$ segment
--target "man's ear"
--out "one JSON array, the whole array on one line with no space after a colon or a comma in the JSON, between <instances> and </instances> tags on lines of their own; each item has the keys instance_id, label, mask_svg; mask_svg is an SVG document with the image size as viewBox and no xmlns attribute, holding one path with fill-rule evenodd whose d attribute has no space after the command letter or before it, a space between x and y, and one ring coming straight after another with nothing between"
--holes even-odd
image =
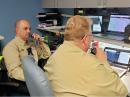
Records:
<instances>
[{"instance_id":1,"label":"man's ear","mask_svg":"<svg viewBox=\"0 0 130 97\"><path fill-rule=\"evenodd\" d=\"M85 35L82 39L81 41L84 43L86 43L87 36Z\"/></svg>"},{"instance_id":2,"label":"man's ear","mask_svg":"<svg viewBox=\"0 0 130 97\"><path fill-rule=\"evenodd\" d=\"M84 36L81 41L83 46L86 46L87 38L87 36Z\"/></svg>"},{"instance_id":3,"label":"man's ear","mask_svg":"<svg viewBox=\"0 0 130 97\"><path fill-rule=\"evenodd\" d=\"M81 41L82 45L82 49L86 52L88 49L88 40L87 36L84 36Z\"/></svg>"}]
</instances>

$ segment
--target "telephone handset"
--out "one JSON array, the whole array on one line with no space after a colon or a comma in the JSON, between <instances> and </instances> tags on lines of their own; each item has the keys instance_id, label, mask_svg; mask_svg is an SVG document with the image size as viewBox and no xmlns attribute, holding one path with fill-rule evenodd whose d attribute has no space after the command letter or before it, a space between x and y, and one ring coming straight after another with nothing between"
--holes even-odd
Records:
<instances>
[{"instance_id":1,"label":"telephone handset","mask_svg":"<svg viewBox=\"0 0 130 97\"><path fill-rule=\"evenodd\" d=\"M98 41L94 42L92 42L92 47L90 49L90 53L94 54L95 56L96 54L96 46L98 46Z\"/></svg>"}]
</instances>

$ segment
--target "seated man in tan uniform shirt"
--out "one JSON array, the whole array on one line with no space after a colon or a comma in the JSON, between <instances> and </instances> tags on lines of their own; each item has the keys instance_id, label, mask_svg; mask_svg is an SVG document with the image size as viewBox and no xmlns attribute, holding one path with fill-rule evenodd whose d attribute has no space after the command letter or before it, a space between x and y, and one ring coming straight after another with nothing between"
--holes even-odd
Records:
<instances>
[{"instance_id":1,"label":"seated man in tan uniform shirt","mask_svg":"<svg viewBox=\"0 0 130 97\"><path fill-rule=\"evenodd\" d=\"M17 21L16 22L15 28L16 32L16 37L11 41L7 44L3 50L3 54L6 65L8 72L9 77L17 80L23 81L25 80L24 78L22 66L21 62L21 58L27 55L28 55L28 48L31 48L32 52L32 55L35 59L37 62L40 58L47 59L51 54L49 47L42 41L41 37L37 34L32 34L33 39L39 42L39 44L37 45L32 45L32 44L28 42L30 31L31 30L30 27L29 21L25 20L26 19L22 19Z\"/></svg>"},{"instance_id":2,"label":"seated man in tan uniform shirt","mask_svg":"<svg viewBox=\"0 0 130 97\"><path fill-rule=\"evenodd\" d=\"M98 47L96 47L96 55L91 54L89 48L92 39L91 26L91 21L89 18L76 15L76 16L71 17L67 22L65 29L64 38L64 43L58 47L58 48L52 55L47 62L44 69L50 81L56 97L125 97L128 93L128 92L125 86L120 79L118 74L112 69L107 61L107 58L103 50Z\"/></svg>"}]
</instances>

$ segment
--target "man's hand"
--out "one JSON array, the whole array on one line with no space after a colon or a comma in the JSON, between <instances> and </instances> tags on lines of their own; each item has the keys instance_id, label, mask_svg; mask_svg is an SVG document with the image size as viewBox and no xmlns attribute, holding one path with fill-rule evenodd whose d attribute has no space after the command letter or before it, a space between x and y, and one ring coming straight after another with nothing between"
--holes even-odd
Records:
<instances>
[{"instance_id":1,"label":"man's hand","mask_svg":"<svg viewBox=\"0 0 130 97\"><path fill-rule=\"evenodd\" d=\"M96 57L101 61L107 61L107 57L105 53L101 48L97 47L96 48Z\"/></svg>"},{"instance_id":2,"label":"man's hand","mask_svg":"<svg viewBox=\"0 0 130 97\"><path fill-rule=\"evenodd\" d=\"M35 33L33 33L32 36L34 40L38 41L42 41L42 40L41 36Z\"/></svg>"},{"instance_id":3,"label":"man's hand","mask_svg":"<svg viewBox=\"0 0 130 97\"><path fill-rule=\"evenodd\" d=\"M56 36L60 37L59 36L62 34L60 32L56 32Z\"/></svg>"}]
</instances>

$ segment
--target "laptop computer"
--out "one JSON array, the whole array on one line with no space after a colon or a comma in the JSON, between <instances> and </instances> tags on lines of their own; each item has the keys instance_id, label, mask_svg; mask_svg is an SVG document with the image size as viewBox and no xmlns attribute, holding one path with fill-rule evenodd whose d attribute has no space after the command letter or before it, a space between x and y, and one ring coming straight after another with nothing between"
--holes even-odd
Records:
<instances>
[{"instance_id":1,"label":"laptop computer","mask_svg":"<svg viewBox=\"0 0 130 97\"><path fill-rule=\"evenodd\" d=\"M121 77L127 72L129 67L130 67L130 50L120 49L108 47L105 47L104 50L106 52L107 56L107 58L109 62L111 65L111 66L119 75Z\"/></svg>"}]
</instances>

